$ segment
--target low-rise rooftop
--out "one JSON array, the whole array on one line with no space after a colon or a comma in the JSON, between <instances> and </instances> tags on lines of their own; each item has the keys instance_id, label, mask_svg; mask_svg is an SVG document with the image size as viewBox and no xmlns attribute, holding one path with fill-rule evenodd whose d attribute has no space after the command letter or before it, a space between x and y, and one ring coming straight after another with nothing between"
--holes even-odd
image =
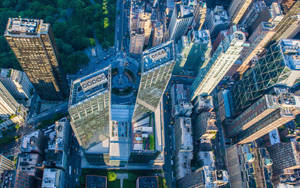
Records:
<instances>
[{"instance_id":1,"label":"low-rise rooftop","mask_svg":"<svg viewBox=\"0 0 300 188\"><path fill-rule=\"evenodd\" d=\"M285 61L288 67L293 70L300 70L300 40L288 39L282 39L279 43L281 49L285 59Z\"/></svg>"}]
</instances>

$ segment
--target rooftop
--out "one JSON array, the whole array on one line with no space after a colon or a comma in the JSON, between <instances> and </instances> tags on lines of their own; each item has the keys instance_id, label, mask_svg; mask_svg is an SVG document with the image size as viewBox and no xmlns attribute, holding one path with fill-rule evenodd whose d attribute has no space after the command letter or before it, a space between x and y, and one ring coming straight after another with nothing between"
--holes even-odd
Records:
<instances>
[{"instance_id":1,"label":"rooftop","mask_svg":"<svg viewBox=\"0 0 300 188\"><path fill-rule=\"evenodd\" d=\"M178 128L179 126L181 129L181 145L178 149L182 150L191 151L193 150L193 142L192 133L191 118L183 117L178 117L180 118L176 119L176 123L180 123L179 124Z\"/></svg>"},{"instance_id":2,"label":"rooftop","mask_svg":"<svg viewBox=\"0 0 300 188\"><path fill-rule=\"evenodd\" d=\"M283 54L287 65L290 69L295 70L300 70L300 40L288 39L282 39L279 43L281 49Z\"/></svg>"},{"instance_id":3,"label":"rooftop","mask_svg":"<svg viewBox=\"0 0 300 188\"><path fill-rule=\"evenodd\" d=\"M137 184L138 186L136 187L145 188L158 188L158 178L155 176L147 176L143 177L138 177L137 180Z\"/></svg>"},{"instance_id":4,"label":"rooftop","mask_svg":"<svg viewBox=\"0 0 300 188\"><path fill-rule=\"evenodd\" d=\"M109 66L105 68L78 79L72 82L71 93L69 101L69 105L74 105L87 99L98 95L104 92L108 91L109 87L110 71L110 66Z\"/></svg>"},{"instance_id":5,"label":"rooftop","mask_svg":"<svg viewBox=\"0 0 300 188\"><path fill-rule=\"evenodd\" d=\"M4 69L0 69L0 77L5 78L11 77L10 76L10 69L6 69L2 68Z\"/></svg>"},{"instance_id":6,"label":"rooftop","mask_svg":"<svg viewBox=\"0 0 300 188\"><path fill-rule=\"evenodd\" d=\"M159 66L167 63L175 61L175 58L174 45L173 41L169 41L167 42L152 48L143 52L142 65L142 72L146 72Z\"/></svg>"},{"instance_id":7,"label":"rooftop","mask_svg":"<svg viewBox=\"0 0 300 188\"><path fill-rule=\"evenodd\" d=\"M54 169L46 168L44 170L42 182L42 188L56 188L58 185L57 181L58 182L60 178L58 177L62 174L60 174L62 171L58 169Z\"/></svg>"},{"instance_id":8,"label":"rooftop","mask_svg":"<svg viewBox=\"0 0 300 188\"><path fill-rule=\"evenodd\" d=\"M86 177L86 188L106 188L107 186L107 178L104 176L88 175Z\"/></svg>"},{"instance_id":9,"label":"rooftop","mask_svg":"<svg viewBox=\"0 0 300 188\"><path fill-rule=\"evenodd\" d=\"M177 12L177 18L181 19L180 18L192 17L193 15L193 8L190 6L181 4L177 4L176 6Z\"/></svg>"},{"instance_id":10,"label":"rooftop","mask_svg":"<svg viewBox=\"0 0 300 188\"><path fill-rule=\"evenodd\" d=\"M199 31L194 31L193 34L193 41L197 41L198 43L198 41L204 43L210 43L211 41L210 34L209 30L197 30Z\"/></svg>"},{"instance_id":11,"label":"rooftop","mask_svg":"<svg viewBox=\"0 0 300 188\"><path fill-rule=\"evenodd\" d=\"M49 24L45 23L43 23L43 20L36 19L32 19L22 18L18 17L20 18L9 18L7 26L5 33L5 35L28 35L35 35L39 34L43 32L47 32L49 27Z\"/></svg>"},{"instance_id":12,"label":"rooftop","mask_svg":"<svg viewBox=\"0 0 300 188\"><path fill-rule=\"evenodd\" d=\"M39 144L38 142L41 135L42 134L40 130L36 130L38 131L35 131L31 133L24 136L23 137L22 139L21 150L29 152L33 150L39 150L38 146Z\"/></svg>"}]
</instances>

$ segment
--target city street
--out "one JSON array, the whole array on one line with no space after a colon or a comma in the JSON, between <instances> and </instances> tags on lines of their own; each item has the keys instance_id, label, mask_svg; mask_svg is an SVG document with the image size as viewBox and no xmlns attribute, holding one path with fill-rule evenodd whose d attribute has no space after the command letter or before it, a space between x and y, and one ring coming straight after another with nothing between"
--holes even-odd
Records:
<instances>
[{"instance_id":1,"label":"city street","mask_svg":"<svg viewBox=\"0 0 300 188\"><path fill-rule=\"evenodd\" d=\"M66 171L66 175L67 179L66 184L68 188L73 188L80 184L79 179L79 177L81 173L81 158L79 152L80 147L77 141L75 135L74 137L72 133L70 140L69 153L68 158L68 162Z\"/></svg>"},{"instance_id":2,"label":"city street","mask_svg":"<svg viewBox=\"0 0 300 188\"><path fill-rule=\"evenodd\" d=\"M164 169L164 173L167 184L170 187L176 187L175 174L173 171L173 167L171 163L171 160L173 160L175 147L174 146L174 139L175 139L173 126L171 123L172 120L171 111L172 106L170 105L171 101L170 95L168 93L168 97L165 93L163 97L164 114L164 118L165 136L165 164L163 168ZM166 94L170 87L167 87L167 88L165 92Z\"/></svg>"}]
</instances>

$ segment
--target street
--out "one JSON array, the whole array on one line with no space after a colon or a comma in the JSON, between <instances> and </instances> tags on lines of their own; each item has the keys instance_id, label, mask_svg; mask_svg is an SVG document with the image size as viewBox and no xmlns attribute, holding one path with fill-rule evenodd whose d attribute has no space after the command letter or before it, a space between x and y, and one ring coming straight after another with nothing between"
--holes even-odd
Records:
<instances>
[{"instance_id":1,"label":"street","mask_svg":"<svg viewBox=\"0 0 300 188\"><path fill-rule=\"evenodd\" d=\"M81 173L81 158L79 152L80 147L77 141L75 135L74 137L72 133L70 140L70 142L68 160L66 172L67 181L66 182L66 187L71 188L73 188L77 186L75 185L80 185L79 178L79 177ZM71 175L70 173L71 171Z\"/></svg>"},{"instance_id":2,"label":"street","mask_svg":"<svg viewBox=\"0 0 300 188\"><path fill-rule=\"evenodd\" d=\"M175 174L173 171L173 166L171 163L172 160L174 160L174 148L175 150L174 144L174 140L175 138L173 128L174 125L171 125L171 123L172 117L170 112L172 111L171 108L172 106L170 105L171 101L170 102L170 97L164 94L163 99L164 113L164 117L165 137L165 163L163 167L165 177L168 187L175 187L176 185ZM166 89L165 93L169 90L170 86Z\"/></svg>"}]
</instances>

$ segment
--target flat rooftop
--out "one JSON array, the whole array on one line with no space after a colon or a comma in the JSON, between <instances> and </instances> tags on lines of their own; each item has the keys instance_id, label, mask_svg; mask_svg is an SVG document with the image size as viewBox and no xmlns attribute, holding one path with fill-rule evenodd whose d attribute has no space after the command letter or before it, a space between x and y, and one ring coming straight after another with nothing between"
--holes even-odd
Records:
<instances>
[{"instance_id":1,"label":"flat rooftop","mask_svg":"<svg viewBox=\"0 0 300 188\"><path fill-rule=\"evenodd\" d=\"M137 187L146 188L157 188L158 186L158 178L155 176L146 176L144 177L138 177L137 180L137 185L140 185Z\"/></svg>"},{"instance_id":2,"label":"flat rooftop","mask_svg":"<svg viewBox=\"0 0 300 188\"><path fill-rule=\"evenodd\" d=\"M107 178L104 176L88 175L86 177L86 188L106 188L107 186Z\"/></svg>"},{"instance_id":3,"label":"flat rooftop","mask_svg":"<svg viewBox=\"0 0 300 188\"><path fill-rule=\"evenodd\" d=\"M109 90L110 88L110 82L109 84L110 78L110 66L93 73L73 81L71 88L71 93L69 101L69 105L74 105L84 100L102 93Z\"/></svg>"},{"instance_id":4,"label":"flat rooftop","mask_svg":"<svg viewBox=\"0 0 300 188\"><path fill-rule=\"evenodd\" d=\"M167 42L152 48L143 52L142 63L142 72L146 72L157 67L166 63L175 61L175 58L174 45L173 41L169 41Z\"/></svg>"},{"instance_id":5,"label":"flat rooftop","mask_svg":"<svg viewBox=\"0 0 300 188\"><path fill-rule=\"evenodd\" d=\"M281 49L284 55L285 60L288 67L293 70L300 70L300 40L288 39L282 39L279 43Z\"/></svg>"},{"instance_id":6,"label":"flat rooftop","mask_svg":"<svg viewBox=\"0 0 300 188\"><path fill-rule=\"evenodd\" d=\"M45 23L43 23L43 20L39 19L34 19L22 18L18 17L20 18L9 18L6 29L5 34L6 35L36 35L41 33L48 32L49 26L49 24Z\"/></svg>"},{"instance_id":7,"label":"flat rooftop","mask_svg":"<svg viewBox=\"0 0 300 188\"><path fill-rule=\"evenodd\" d=\"M196 41L200 41L204 43L211 43L211 39L209 30L200 30L198 31L194 31L193 34L193 40Z\"/></svg>"},{"instance_id":8,"label":"flat rooftop","mask_svg":"<svg viewBox=\"0 0 300 188\"><path fill-rule=\"evenodd\" d=\"M42 182L42 188L52 188L57 186L57 180L58 182L57 177L59 180L59 174L61 170L55 169L45 168L47 169L44 169L43 177Z\"/></svg>"}]
</instances>

